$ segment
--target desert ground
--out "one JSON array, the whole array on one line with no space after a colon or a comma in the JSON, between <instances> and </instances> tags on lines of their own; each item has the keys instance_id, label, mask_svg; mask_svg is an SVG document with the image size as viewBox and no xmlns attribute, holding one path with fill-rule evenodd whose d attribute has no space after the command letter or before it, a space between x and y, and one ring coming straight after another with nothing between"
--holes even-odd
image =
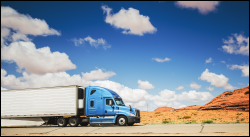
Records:
<instances>
[{"instance_id":1,"label":"desert ground","mask_svg":"<svg viewBox=\"0 0 250 137\"><path fill-rule=\"evenodd\" d=\"M157 112L153 112L141 111L141 122L134 125L140 125L165 124L194 124L211 123L222 124L245 123L249 123L249 112L232 111L224 110L185 110L181 111L173 111Z\"/></svg>"}]
</instances>

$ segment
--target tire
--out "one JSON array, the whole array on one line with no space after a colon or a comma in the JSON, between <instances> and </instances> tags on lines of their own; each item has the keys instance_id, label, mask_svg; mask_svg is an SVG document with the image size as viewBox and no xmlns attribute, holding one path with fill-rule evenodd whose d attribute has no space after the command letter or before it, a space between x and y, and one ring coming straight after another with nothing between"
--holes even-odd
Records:
<instances>
[{"instance_id":1,"label":"tire","mask_svg":"<svg viewBox=\"0 0 250 137\"><path fill-rule=\"evenodd\" d=\"M57 119L57 124L59 127L63 127L67 126L67 120L64 118L61 118Z\"/></svg>"},{"instance_id":2,"label":"tire","mask_svg":"<svg viewBox=\"0 0 250 137\"><path fill-rule=\"evenodd\" d=\"M127 124L127 118L124 116L119 116L117 120L117 124L120 126L126 126Z\"/></svg>"},{"instance_id":3,"label":"tire","mask_svg":"<svg viewBox=\"0 0 250 137\"><path fill-rule=\"evenodd\" d=\"M89 124L87 123L80 123L81 126L87 126Z\"/></svg>"},{"instance_id":4,"label":"tire","mask_svg":"<svg viewBox=\"0 0 250 137\"><path fill-rule=\"evenodd\" d=\"M70 118L68 123L70 123L68 124L72 127L77 127L79 123L78 120L78 118Z\"/></svg>"},{"instance_id":5,"label":"tire","mask_svg":"<svg viewBox=\"0 0 250 137\"><path fill-rule=\"evenodd\" d=\"M134 124L135 123L132 123L128 124L128 126L133 126Z\"/></svg>"}]
</instances>

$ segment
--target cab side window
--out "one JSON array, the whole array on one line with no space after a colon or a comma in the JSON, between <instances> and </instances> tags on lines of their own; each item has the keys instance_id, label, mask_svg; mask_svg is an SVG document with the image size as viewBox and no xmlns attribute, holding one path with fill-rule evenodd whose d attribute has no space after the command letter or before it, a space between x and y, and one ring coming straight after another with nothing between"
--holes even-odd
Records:
<instances>
[{"instance_id":1,"label":"cab side window","mask_svg":"<svg viewBox=\"0 0 250 137\"><path fill-rule=\"evenodd\" d=\"M90 104L91 107L94 107L94 101L91 101Z\"/></svg>"},{"instance_id":2,"label":"cab side window","mask_svg":"<svg viewBox=\"0 0 250 137\"><path fill-rule=\"evenodd\" d=\"M92 90L90 94L91 95L95 93L96 91L97 90Z\"/></svg>"},{"instance_id":3,"label":"cab side window","mask_svg":"<svg viewBox=\"0 0 250 137\"><path fill-rule=\"evenodd\" d=\"M106 99L106 105L109 106L110 106L110 103L109 103L111 100L113 105L114 103L112 99Z\"/></svg>"}]
</instances>

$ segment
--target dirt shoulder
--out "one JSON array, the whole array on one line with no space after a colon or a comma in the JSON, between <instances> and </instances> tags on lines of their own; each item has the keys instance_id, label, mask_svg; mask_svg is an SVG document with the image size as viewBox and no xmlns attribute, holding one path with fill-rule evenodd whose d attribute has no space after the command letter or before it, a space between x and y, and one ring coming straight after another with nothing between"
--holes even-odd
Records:
<instances>
[{"instance_id":1,"label":"dirt shoulder","mask_svg":"<svg viewBox=\"0 0 250 137\"><path fill-rule=\"evenodd\" d=\"M161 134L146 133L144 134L140 133L130 134L125 133L113 134L8 134L2 135L1 133L1 136L249 136L249 132L247 133L189 133L181 134L183 133L177 134L178 133L165 134L167 133Z\"/></svg>"}]
</instances>

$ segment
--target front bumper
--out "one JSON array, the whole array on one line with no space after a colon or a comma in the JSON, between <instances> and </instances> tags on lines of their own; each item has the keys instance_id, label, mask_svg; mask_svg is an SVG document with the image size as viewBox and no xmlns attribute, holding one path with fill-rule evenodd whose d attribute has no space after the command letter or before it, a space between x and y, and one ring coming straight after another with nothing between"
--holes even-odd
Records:
<instances>
[{"instance_id":1,"label":"front bumper","mask_svg":"<svg viewBox=\"0 0 250 137\"><path fill-rule=\"evenodd\" d=\"M128 124L136 123L140 123L140 117L137 117L127 116L128 122Z\"/></svg>"}]
</instances>

